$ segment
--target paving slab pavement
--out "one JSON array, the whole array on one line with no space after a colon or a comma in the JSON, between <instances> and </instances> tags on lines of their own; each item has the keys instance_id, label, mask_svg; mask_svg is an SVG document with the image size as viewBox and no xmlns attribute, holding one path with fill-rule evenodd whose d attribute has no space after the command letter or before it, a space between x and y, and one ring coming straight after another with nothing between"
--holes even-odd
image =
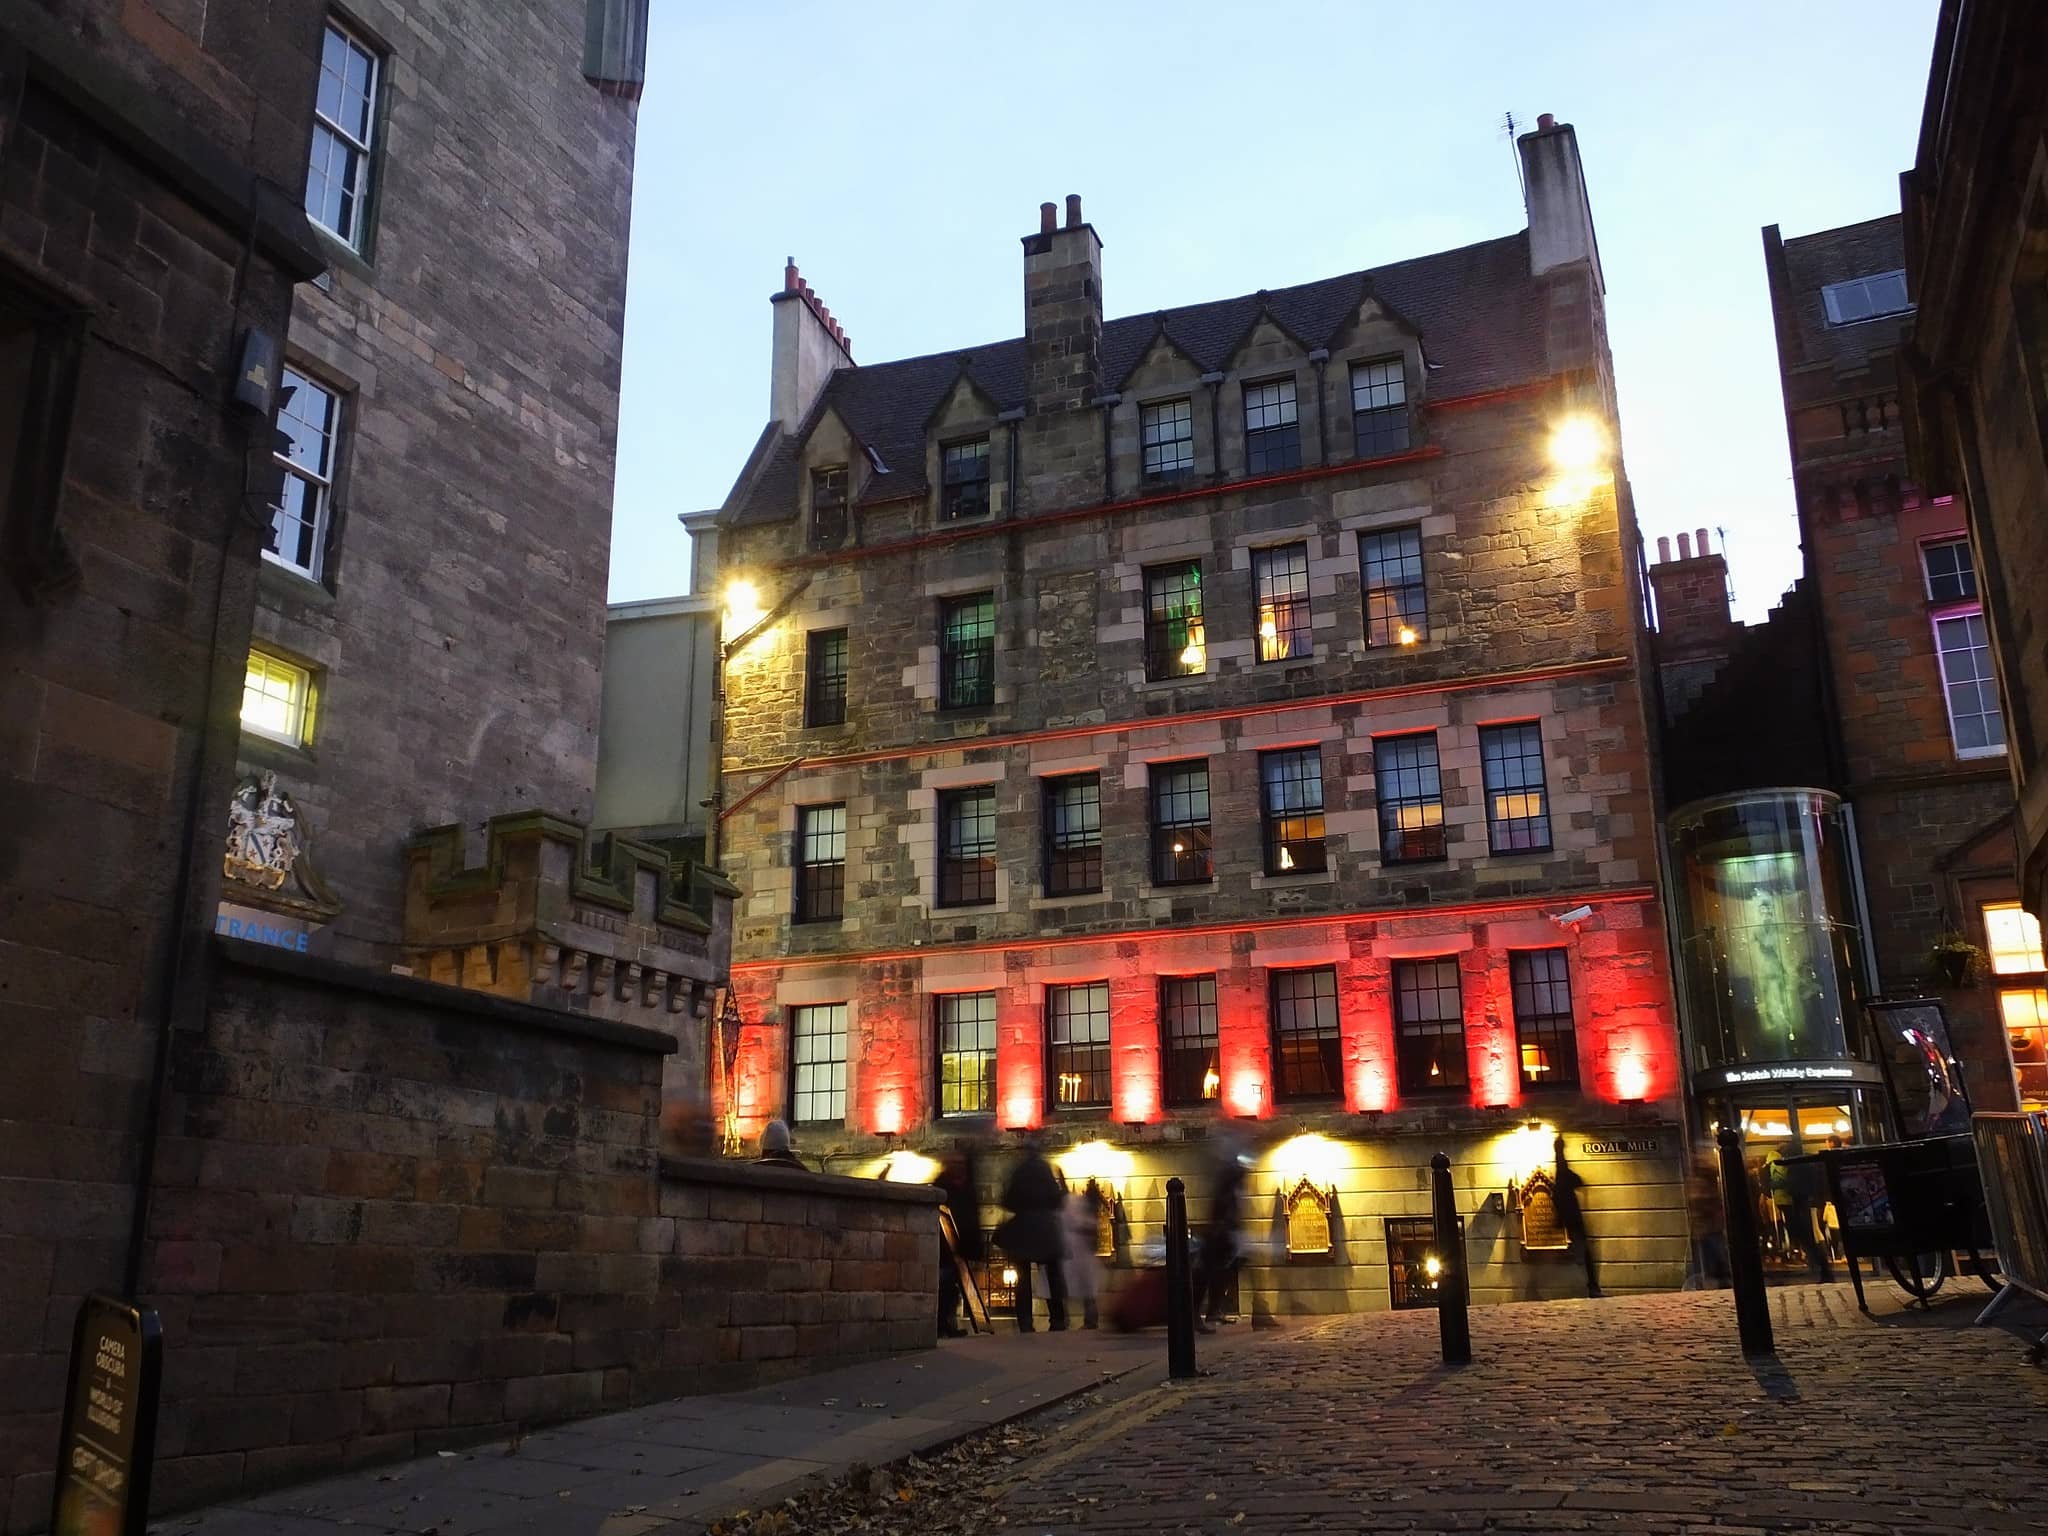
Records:
<instances>
[{"instance_id":1,"label":"paving slab pavement","mask_svg":"<svg viewBox=\"0 0 2048 1536\"><path fill-rule=\"evenodd\" d=\"M557 1426L523 1436L236 1500L151 1524L153 1536L562 1536L635 1536L696 1530L704 1520L777 1499L812 1479L838 1476L854 1463L879 1465L924 1452L1111 1381L1165 1379L1164 1334L1123 1335L1074 1329L1022 1338L1011 1331L943 1342L939 1348L733 1393L683 1398Z\"/></svg>"}]
</instances>

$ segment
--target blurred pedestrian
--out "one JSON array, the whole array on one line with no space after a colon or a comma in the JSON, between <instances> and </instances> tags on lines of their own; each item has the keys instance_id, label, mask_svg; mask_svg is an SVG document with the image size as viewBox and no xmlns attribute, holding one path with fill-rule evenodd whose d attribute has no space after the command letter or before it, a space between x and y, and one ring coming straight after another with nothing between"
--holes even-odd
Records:
<instances>
[{"instance_id":1,"label":"blurred pedestrian","mask_svg":"<svg viewBox=\"0 0 2048 1536\"><path fill-rule=\"evenodd\" d=\"M1196 1280L1196 1300L1200 1307L1196 1325L1199 1332L1212 1332L1216 1323L1222 1320L1229 1279L1242 1257L1243 1202L1247 1163L1234 1138L1226 1134L1219 1139L1210 1178L1211 1192L1209 1221L1202 1235Z\"/></svg>"},{"instance_id":2,"label":"blurred pedestrian","mask_svg":"<svg viewBox=\"0 0 2048 1536\"><path fill-rule=\"evenodd\" d=\"M1064 1209L1066 1285L1067 1295L1081 1302L1084 1328L1095 1329L1098 1325L1098 1299L1100 1284L1100 1266L1098 1258L1100 1224L1105 1198L1096 1180L1090 1178L1081 1191L1069 1193Z\"/></svg>"},{"instance_id":3,"label":"blurred pedestrian","mask_svg":"<svg viewBox=\"0 0 2048 1536\"><path fill-rule=\"evenodd\" d=\"M803 1169L807 1166L793 1150L791 1132L786 1122L780 1119L768 1121L761 1134L758 1163Z\"/></svg>"},{"instance_id":4,"label":"blurred pedestrian","mask_svg":"<svg viewBox=\"0 0 2048 1536\"><path fill-rule=\"evenodd\" d=\"M1045 1156L1038 1136L1026 1138L1019 1161L1006 1182L1001 1202L1012 1213L995 1233L996 1244L1016 1263L1016 1313L1019 1332L1034 1331L1032 1265L1043 1265L1046 1271L1049 1328L1063 1331L1067 1325L1065 1277L1061 1260L1065 1246L1061 1212L1065 1197L1057 1174Z\"/></svg>"},{"instance_id":5,"label":"blurred pedestrian","mask_svg":"<svg viewBox=\"0 0 2048 1536\"><path fill-rule=\"evenodd\" d=\"M979 1262L983 1255L976 1159L972 1145L957 1145L945 1157L935 1183L945 1196L945 1206L952 1217L960 1260L970 1265ZM942 1241L939 1259L939 1331L942 1336L957 1337L964 1333L957 1316L964 1296L954 1256Z\"/></svg>"},{"instance_id":6,"label":"blurred pedestrian","mask_svg":"<svg viewBox=\"0 0 2048 1536\"><path fill-rule=\"evenodd\" d=\"M1558 1135L1554 1141L1555 1181L1553 1193L1561 1224L1570 1242L1580 1250L1586 1274L1588 1298L1599 1298L1603 1295L1598 1281L1594 1256L1591 1249L1580 1193L1586 1182L1567 1162L1563 1135Z\"/></svg>"}]
</instances>

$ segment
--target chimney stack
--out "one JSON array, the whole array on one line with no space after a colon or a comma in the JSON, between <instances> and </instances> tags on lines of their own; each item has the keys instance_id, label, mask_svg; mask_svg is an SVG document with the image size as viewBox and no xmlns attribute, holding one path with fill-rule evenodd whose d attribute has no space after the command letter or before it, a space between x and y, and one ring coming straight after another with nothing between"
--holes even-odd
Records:
<instances>
[{"instance_id":1,"label":"chimney stack","mask_svg":"<svg viewBox=\"0 0 2048 1536\"><path fill-rule=\"evenodd\" d=\"M1082 219L1081 197L1070 194L1065 201L1065 225L1055 228L1056 206L1041 204L1039 231L1023 239L1026 366L1025 416L1017 427L1018 463L1024 467L1017 491L1019 512L1084 503L1106 494L1103 423L1101 416L1101 342L1103 327L1102 246L1092 227Z\"/></svg>"},{"instance_id":2,"label":"chimney stack","mask_svg":"<svg viewBox=\"0 0 2048 1536\"><path fill-rule=\"evenodd\" d=\"M1091 226L1082 221L1079 195L1066 198L1066 227L1054 228L1055 204L1042 204L1040 232L1025 238L1025 325L1028 411L1034 415L1088 408L1100 391L1100 342L1103 320L1101 245Z\"/></svg>"},{"instance_id":3,"label":"chimney stack","mask_svg":"<svg viewBox=\"0 0 2048 1536\"><path fill-rule=\"evenodd\" d=\"M1723 554L1711 552L1705 528L1692 533L1677 534L1678 559L1670 558L1671 536L1657 537L1658 558L1648 575L1655 598L1660 652L1665 661L1726 653L1736 628L1729 599L1727 564Z\"/></svg>"},{"instance_id":4,"label":"chimney stack","mask_svg":"<svg viewBox=\"0 0 2048 1536\"><path fill-rule=\"evenodd\" d=\"M1559 124L1552 113L1540 114L1536 131L1520 136L1517 146L1522 159L1532 276L1538 277L1580 262L1590 268L1595 292L1604 295L1604 282L1575 131L1570 124Z\"/></svg>"},{"instance_id":5,"label":"chimney stack","mask_svg":"<svg viewBox=\"0 0 2048 1536\"><path fill-rule=\"evenodd\" d=\"M850 344L843 329L801 274L793 257L786 259L782 290L770 297L774 308L771 378L771 417L784 432L793 432L802 422L836 369L853 366Z\"/></svg>"}]
</instances>

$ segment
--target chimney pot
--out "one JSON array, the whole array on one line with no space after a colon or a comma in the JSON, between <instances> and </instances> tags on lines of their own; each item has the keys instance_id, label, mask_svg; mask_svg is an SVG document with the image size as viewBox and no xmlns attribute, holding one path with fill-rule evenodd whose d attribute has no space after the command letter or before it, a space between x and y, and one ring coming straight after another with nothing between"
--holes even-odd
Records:
<instances>
[{"instance_id":1,"label":"chimney pot","mask_svg":"<svg viewBox=\"0 0 2048 1536\"><path fill-rule=\"evenodd\" d=\"M1692 542L1690 533L1680 532L1677 537L1679 556L1680 560L1688 560L1692 558Z\"/></svg>"},{"instance_id":2,"label":"chimney pot","mask_svg":"<svg viewBox=\"0 0 2048 1536\"><path fill-rule=\"evenodd\" d=\"M1538 116L1537 126L1539 131L1550 131L1556 127L1556 120L1553 113L1543 113Z\"/></svg>"},{"instance_id":3,"label":"chimney pot","mask_svg":"<svg viewBox=\"0 0 2048 1536\"><path fill-rule=\"evenodd\" d=\"M1668 563L1671 558L1671 542L1669 536L1659 536L1657 540L1658 556L1658 563Z\"/></svg>"},{"instance_id":4,"label":"chimney pot","mask_svg":"<svg viewBox=\"0 0 2048 1536\"><path fill-rule=\"evenodd\" d=\"M1707 528L1698 528L1695 537L1697 554L1704 559L1710 552Z\"/></svg>"},{"instance_id":5,"label":"chimney pot","mask_svg":"<svg viewBox=\"0 0 2048 1536\"><path fill-rule=\"evenodd\" d=\"M798 269L793 256L786 258L784 277L784 292L796 292L799 277Z\"/></svg>"},{"instance_id":6,"label":"chimney pot","mask_svg":"<svg viewBox=\"0 0 2048 1536\"><path fill-rule=\"evenodd\" d=\"M1068 194L1065 199L1066 211L1066 228L1078 228L1082 222L1082 206L1080 194Z\"/></svg>"},{"instance_id":7,"label":"chimney pot","mask_svg":"<svg viewBox=\"0 0 2048 1536\"><path fill-rule=\"evenodd\" d=\"M1051 202L1041 203L1040 213L1041 217L1040 233L1049 234L1056 232L1058 212L1057 206Z\"/></svg>"}]
</instances>

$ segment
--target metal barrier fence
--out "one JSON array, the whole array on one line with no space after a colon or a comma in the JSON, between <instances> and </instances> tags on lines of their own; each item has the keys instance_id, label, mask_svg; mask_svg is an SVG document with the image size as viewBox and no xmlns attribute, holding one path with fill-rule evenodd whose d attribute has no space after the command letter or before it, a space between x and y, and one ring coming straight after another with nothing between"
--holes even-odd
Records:
<instances>
[{"instance_id":1,"label":"metal barrier fence","mask_svg":"<svg viewBox=\"0 0 2048 1536\"><path fill-rule=\"evenodd\" d=\"M1973 1116L1973 1131L1999 1263L2006 1285L1979 1316L1979 1323L1988 1322L2022 1291L2048 1302L2048 1114L1980 1113Z\"/></svg>"}]
</instances>

